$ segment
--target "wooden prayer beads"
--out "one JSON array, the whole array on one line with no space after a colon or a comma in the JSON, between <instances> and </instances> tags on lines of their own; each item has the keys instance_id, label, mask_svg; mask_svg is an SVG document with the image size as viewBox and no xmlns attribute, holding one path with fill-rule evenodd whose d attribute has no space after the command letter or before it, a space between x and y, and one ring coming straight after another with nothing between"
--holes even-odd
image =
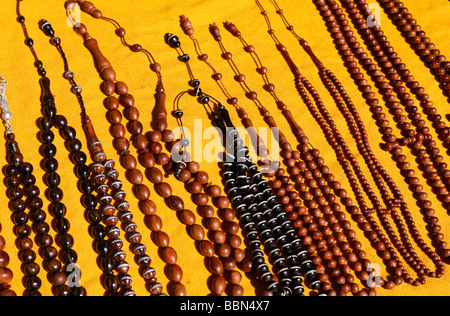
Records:
<instances>
[{"instance_id":1,"label":"wooden prayer beads","mask_svg":"<svg viewBox=\"0 0 450 316\"><path fill-rule=\"evenodd\" d=\"M134 296L136 295L131 286L132 278L128 275L129 265L125 260L127 254L122 250L123 242L119 239L120 231L116 226L119 220L122 222L126 238L130 242L132 250L136 257L136 261L139 262L143 278L149 283L150 293L154 295L160 295L162 292L162 285L158 283L155 277L156 273L155 269L151 266L151 258L146 254L147 248L142 242L142 235L138 232L136 223L132 221L133 215L129 209L130 205L126 198L126 192L122 190L122 183L119 179L119 173L115 168L115 162L112 160L108 160L100 142L97 137L92 124L86 112L80 90L74 80L73 75L69 79L72 86L72 92L77 96L82 112L82 125L85 132L91 155L94 162L91 168L93 173L93 177L96 187L98 203L102 205L102 212L104 216L104 220L107 224L106 231L111 240L111 248L113 252L113 256L116 261L116 268L119 274L119 278L121 293L125 296ZM50 24L45 21L40 21L41 28L46 35L51 37L51 43L56 46L63 59L65 68L65 73L74 73L69 70L67 60L60 44L61 40L56 37ZM104 254L106 255L111 250L105 247ZM144 196L148 198L149 194Z\"/></svg>"},{"instance_id":2,"label":"wooden prayer beads","mask_svg":"<svg viewBox=\"0 0 450 316\"><path fill-rule=\"evenodd\" d=\"M0 297L16 296L16 293L11 289L11 285L9 285L13 278L13 273L8 267L10 259L8 253L4 251L5 249L6 242L3 236L0 235ZM0 232L1 234L1 223L0 225Z\"/></svg>"},{"instance_id":3,"label":"wooden prayer beads","mask_svg":"<svg viewBox=\"0 0 450 316\"><path fill-rule=\"evenodd\" d=\"M445 196L449 195L448 190L444 189L448 174L445 170L447 166L443 161L427 127L423 125L424 121L420 119L420 115L411 115L412 123L405 122L406 117L399 108L400 103L413 110L414 106L408 102L409 94L398 91L401 102L396 101L392 90L382 84L385 79L364 51L353 35L348 30L348 22L336 2L330 2L316 1L316 5L323 14L325 20L333 37L342 44L336 46L341 52L345 62L349 72L363 92L363 96L373 113L384 139L387 143L384 149L390 152L393 159L398 165L406 181L419 200L419 205L427 223L431 223L427 227L431 237L436 243L437 253L444 260L448 260L450 252L447 248L447 243L443 241L441 233L436 234L440 229L437 218L427 195L420 184L420 180L415 175L415 171L410 168L410 164L406 160L406 156L402 154L402 146L408 145L412 152L418 159L419 168L425 170L423 174L431 188L443 202L443 206L448 209ZM384 98L386 106L391 109L390 113L395 113L394 118L405 137L414 137L409 141L404 141L394 136L381 106L375 96L356 63L349 60L355 58L362 59L362 64L372 77ZM442 265L440 258L435 255L431 255L433 261L437 262L438 266ZM432 251L429 247L420 246L429 256ZM364 21L360 28L370 32ZM416 131L412 130L412 125L416 125ZM436 275L442 275L443 270ZM433 228L437 224L437 231Z\"/></svg>"},{"instance_id":4,"label":"wooden prayer beads","mask_svg":"<svg viewBox=\"0 0 450 316\"><path fill-rule=\"evenodd\" d=\"M381 7L385 9L385 12L410 46L420 58L426 67L428 67L438 83L444 94L448 98L448 102L450 102L450 63L442 53L426 34L426 33L402 2L398 0L377 0ZM366 3L363 1L354 1L358 5Z\"/></svg>"},{"instance_id":5,"label":"wooden prayer beads","mask_svg":"<svg viewBox=\"0 0 450 316\"><path fill-rule=\"evenodd\" d=\"M178 172L165 167L172 165L169 156L161 151L162 147L159 143L162 141L166 141L171 149L177 143L172 132L166 129L167 125L166 121L165 100L165 96L161 81L158 82L156 101L156 110L152 126L156 130L148 133L147 139L143 137L143 132L141 127L135 130L134 127L143 126L138 120L138 116L130 116L130 111L138 113L135 107L133 98L127 92L121 94L116 85L115 91L122 95L118 99L118 103L122 103L126 108L123 113L126 118L130 120L131 132L134 136L133 142L139 151L138 154L144 157L139 159L147 171L146 173L150 181L155 184L156 192L167 200L172 207L181 207L180 200L177 196L172 195L172 190L169 184L162 181L162 173L155 167L155 163L163 166L168 172L174 172L179 181L187 182L191 179L190 166ZM180 218L190 229L191 237L199 243L199 248L204 256L213 258L214 254L214 249L212 245L209 241L204 240L205 234L202 227L195 223L195 217L191 211L182 209L182 210L174 209L187 215ZM239 249L240 241L236 235L237 232L231 220L227 226L231 237L235 235L233 251L222 251L224 263L228 270L232 271L236 265L232 259L231 252L237 259L239 263L243 258ZM185 293L185 289L182 288L180 283L181 268L177 268L168 270L175 273L172 278L178 285L174 287L174 293L177 295ZM193 196L193 201L202 208L207 207L208 201L207 197L204 193L196 192ZM117 127L120 123L119 113L116 106L117 102L115 102L110 112L110 118ZM218 282L212 282L219 285L214 286L216 294L221 294L225 288L222 284L222 277L217 277ZM236 295L242 295L243 289L239 284L232 284L231 294ZM215 197L223 203L218 204L219 208L227 204L222 197ZM104 91L108 96L106 103L111 104L109 100L113 98L109 92L104 89ZM173 263L172 258L176 258L176 256L165 256L166 259ZM218 219L208 218L209 223L218 221ZM202 183L206 188L211 185L206 182ZM116 148L121 152L129 148ZM125 140L121 140L122 145L115 143L121 146L126 144ZM224 245L218 249L227 249ZM125 83L120 83L121 86L126 87ZM213 230L218 225L212 225ZM112 85L109 81L104 84ZM121 36L125 32L119 32ZM142 189L142 183L138 183ZM95 54L100 53L97 50ZM171 248L167 248L173 251L175 251ZM133 181L137 179L129 179Z\"/></svg>"},{"instance_id":6,"label":"wooden prayer beads","mask_svg":"<svg viewBox=\"0 0 450 316\"><path fill-rule=\"evenodd\" d=\"M366 258L365 252L361 250L359 241L355 240L356 234L351 228L343 213L339 211L340 207L336 202L336 197L330 194L333 188L351 214L357 215L359 211L355 206L353 208L351 199L347 197L346 190L342 190L339 183L334 183L334 175L328 174L329 170L326 166L322 167L325 161L319 155L319 150L309 148L308 140L300 126L295 121L284 103L275 96L274 89L269 89L277 104L290 124L294 134L302 145L299 145L300 152L293 152L291 146L284 137L281 143L283 149L282 156L290 161L291 168L295 166L301 172L295 172L291 177L305 202L305 206L310 209L318 220L319 226L315 223L309 225L309 230L303 229L303 237L309 232L314 233L319 229L323 229L327 225L327 221L320 220L322 214L319 208L323 210L324 214L330 214L331 209L335 211L337 216L333 218L329 217L332 221L330 224L331 230L326 229L320 234L314 234L315 238L309 238L307 243L320 241L322 236L330 245L330 249L337 249L333 243L337 240L342 241L348 236L350 243L342 243L341 246L352 261L352 265L362 281L367 281L369 274L361 268L368 268L371 264ZM337 259L329 261L328 268L333 269L329 273L336 278L338 294L345 295L350 292L357 294L374 294L374 290L360 291L356 283L346 284L346 280L353 280L351 276L346 273L343 278L339 269L336 269L336 262L340 263L343 271L349 271L349 267L346 263L344 257L339 258L340 250L336 253ZM235 26L229 23L225 23L226 27L235 35L241 36ZM211 25L211 33L220 38L220 31L216 25ZM325 242L321 242L317 244L322 254L327 254ZM341 234L339 224L335 222L336 217L341 220L345 228ZM222 42L219 43L225 59L227 52ZM267 78L267 71L261 73L265 77L266 88L270 83ZM352 256L349 250L349 244L353 249L358 256ZM336 239L327 236L332 232L337 233ZM304 223L311 223L311 218L304 218ZM269 126L276 126L273 117ZM254 49L245 49L250 53L254 53ZM313 157L320 158L312 164ZM317 262L322 262L321 258L317 255ZM311 185L311 193L306 189ZM266 109L264 115L270 115ZM300 177L300 173L309 170ZM330 204L326 209L327 199ZM298 161L301 157L305 162ZM264 67L258 65L258 70ZM307 153L302 158L301 153ZM323 185L318 189L317 184ZM316 248L310 250L315 253ZM328 255L326 260L332 259ZM356 263L358 257L361 261ZM373 287L372 283L367 286ZM240 72L236 72L237 77ZM314 176L315 181L311 181ZM299 215L303 217L304 213Z\"/></svg>"},{"instance_id":7,"label":"wooden prayer beads","mask_svg":"<svg viewBox=\"0 0 450 316\"><path fill-rule=\"evenodd\" d=\"M53 238L48 234L49 226L41 222L42 230L38 232L39 238L37 244L46 250L39 253L53 265L45 268L54 273L48 280L54 285L52 290L56 296L86 296L86 289L79 284L81 275L77 276L78 280L69 287L67 277L72 271L67 268L76 266L78 259L78 255L74 248L74 238L69 234L70 224L66 217L67 207L62 203L63 191L59 188L60 178L57 173L58 161L54 158L57 148L53 145L54 133L50 130L54 127L60 130L60 135L66 142L66 147L73 157L73 162L76 167L74 172L80 180L86 176L85 155L81 150L81 143L76 137L75 130L67 124L67 120L63 116L57 115L54 97L50 89L50 80L46 76L46 72L33 47L33 41L29 38L24 18L20 13L20 4L21 0L17 0L17 20L21 25L26 38L25 43L29 48L35 60L34 65L37 69L40 76L42 116L38 121L38 126L41 130L38 134L38 139L42 142L41 153L43 157L42 166L45 172L45 183L48 188L46 196L50 201L49 212L54 218L54 228L59 237L55 240L61 248L59 252L52 246ZM37 216L31 219L34 221L43 222L46 216L42 210L43 202L39 197L39 190L35 185L35 179L31 174L33 168L29 165L20 172L25 172L25 176L29 176L29 182L24 186L29 186L29 191L24 192L29 196L27 207ZM37 294L34 290L40 288L40 280L35 277L35 282L29 283L33 293ZM57 255L62 262L57 261ZM66 264L63 268L62 263Z\"/></svg>"}]
</instances>

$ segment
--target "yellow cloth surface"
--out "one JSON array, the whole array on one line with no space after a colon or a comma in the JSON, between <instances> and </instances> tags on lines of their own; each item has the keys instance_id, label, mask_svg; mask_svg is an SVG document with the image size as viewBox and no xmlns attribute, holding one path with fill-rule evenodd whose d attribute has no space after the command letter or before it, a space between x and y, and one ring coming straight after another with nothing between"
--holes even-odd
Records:
<instances>
[{"instance_id":1,"label":"yellow cloth surface","mask_svg":"<svg viewBox=\"0 0 450 316\"><path fill-rule=\"evenodd\" d=\"M235 23L248 43L253 44L263 63L269 70L270 81L277 86L277 94L288 106L314 146L320 150L328 166L350 193L350 187L333 151L326 141L320 129L295 90L292 74L267 33L267 27L254 0L234 1L209 0L163 1L144 0L118 1L95 0L95 5L106 16L117 20L126 30L128 43L138 43L150 51L162 66L163 78L167 93L167 108L170 113L176 95L187 88L188 75L185 66L177 60L177 53L163 42L165 33L170 32L179 35L184 50L193 57L191 63L194 74L200 79L203 90L224 101L224 97L211 77L211 71L205 64L197 60L191 40L183 34L179 26L179 16L185 14L192 22L203 51L217 70L223 74L223 80L230 93L239 99L257 127L266 126L253 103L245 98L228 65L221 57L219 47L210 34L207 26L215 21L221 28L224 44L233 55L238 68L246 75L248 85L259 94L260 100L272 113L281 129L294 145L295 139L269 94L262 89L263 83L250 56L243 51L241 43L221 26L226 20ZM38 28L38 20L45 19L52 23L57 35L61 38L71 69L76 75L76 82L83 87L83 95L88 113L109 158L116 160L135 219L157 272L157 278L165 287L168 282L163 263L137 206L137 200L131 192L131 185L126 179L112 142L103 102L104 96L99 89L101 81L94 67L91 55L83 45L82 39L67 25L63 0L22 1L21 8L37 53L43 63L51 82L59 114L66 116L71 126L75 127L86 152L86 143L81 127L78 103L67 81L62 78L63 64L58 52ZM0 13L2 24L0 55L0 74L8 80L7 96L13 116L12 125L25 160L33 163L46 210L48 203L43 194L45 186L42 179L36 121L40 114L40 89L32 55L24 44L24 38L20 24L16 22L15 1L9 0L0 2ZM279 4L299 35L305 38L322 62L337 75L357 106L369 133L372 149L404 194L416 222L426 242L430 243L424 223L407 186L389 155L380 150L381 137L360 94L346 70L320 15L311 1L279 0ZM117 72L117 79L126 82L140 112L145 131L149 130L156 77L148 68L148 62L144 55L134 53L122 46L111 25L82 13L81 19ZM88 295L103 295L104 290L100 282L101 269L97 265L87 222L84 217L72 164L68 159L68 153L58 134L54 142L58 149L59 173L62 179L61 185L71 227L70 232L75 238L74 250L78 253L82 276L81 284L88 290ZM158 208L157 213L163 220L163 230L170 235L171 246L178 252L178 264L182 267L188 295L209 295L208 280L210 274L204 264L204 259L195 247L184 226L154 191L151 183L146 179ZM343 117L322 84L313 63L285 28L269 1L262 0L277 35L287 48L302 72L317 88L341 132L369 178L367 169L350 135ZM448 39L450 4L445 0L426 1L405 0L405 5L444 55L450 56L450 43ZM391 43L443 115L449 113L447 103L431 74L408 46L385 14L381 11L381 24ZM0 200L0 220L11 260L10 267L16 274L11 286L20 295L24 290L10 212L4 186ZM378 295L450 295L450 274L440 279L428 279L426 285L418 287L402 285L392 291L378 290ZM184 120L186 127L193 131L194 119L202 119L203 130L210 125L204 109L193 100L186 97L179 103L185 113ZM138 295L148 295L126 241L123 248L127 251L133 279L133 288ZM183 185L171 177L166 181L171 184L175 194L183 198L187 209L196 209ZM445 234L449 232L450 217L427 188ZM384 266L359 229L353 225L370 259L382 266L382 275L387 275ZM201 168L209 173L214 184L221 185L217 163L201 161ZM246 295L255 295L255 288L244 274L242 284ZM46 279L45 272L42 268L40 275L43 280L42 294L51 295L50 286ZM419 256L429 267L434 268L426 256L419 251ZM5 146L0 146L0 156L5 164ZM177 122L169 116L170 129L177 127ZM240 123L235 111L231 110L233 120ZM409 162L415 162L408 152Z\"/></svg>"}]
</instances>

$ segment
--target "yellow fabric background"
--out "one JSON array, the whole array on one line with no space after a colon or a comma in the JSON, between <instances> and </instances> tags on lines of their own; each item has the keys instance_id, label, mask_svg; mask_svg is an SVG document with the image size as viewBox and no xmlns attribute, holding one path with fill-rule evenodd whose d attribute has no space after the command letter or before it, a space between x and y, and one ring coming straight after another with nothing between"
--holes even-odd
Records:
<instances>
[{"instance_id":1,"label":"yellow fabric background","mask_svg":"<svg viewBox=\"0 0 450 316\"><path fill-rule=\"evenodd\" d=\"M288 105L316 148L320 149L329 167L350 192L348 183L331 149L295 90L291 73L266 32L266 24L253 0L235 1L208 0L164 1L145 0L117 1L96 0L95 4L106 16L117 20L127 31L127 41L139 43L153 53L163 68L163 78L167 92L167 107L170 112L175 95L187 88L188 77L185 67L177 61L175 52L163 43L164 33L171 32L179 35L185 51L195 57L192 43L179 29L179 15L184 14L192 21L203 51L209 55L211 63L224 75L224 82L231 94L237 96L257 126L266 126L253 105L245 99L241 89L233 79L229 66L221 59L219 48L206 27L214 21L221 27L224 43L242 72L246 75L249 86L258 91L263 104L274 114L280 127L294 144L288 128L269 95L262 90L262 82L249 55L243 51L240 42L223 29L222 22L229 20L238 26L247 42L254 45L264 65L268 67L270 80L276 85L279 97ZM99 91L100 79L93 65L92 58L79 37L66 25L66 16L62 0L34 1L22 1L22 13L26 18L29 33L35 42L35 48L52 82L52 90L56 98L58 113L67 116L70 125L77 129L79 138L85 143L81 127L78 103L69 90L69 83L62 78L63 65L58 53L36 25L40 19L47 19L53 26L62 43L78 84L84 88L83 93L87 109L108 156L118 162L118 156L113 147L103 101L104 95ZM3 23L0 38L0 74L8 80L7 97L14 117L12 123L25 160L33 163L38 183L43 188L38 147L36 120L40 115L40 89L31 54L25 45L21 27L16 21L15 0L0 2L0 19ZM379 149L381 138L366 106L345 69L320 16L311 1L279 0L279 4L298 33L306 39L323 63L338 76L359 109L370 135L372 148L409 200L411 194L388 155ZM104 54L111 62L117 73L117 78L126 82L141 114L141 119L147 130L154 101L155 76L148 68L147 59L142 55L133 53L122 46L111 25L94 19L83 13L81 18L93 37L97 39ZM84 210L79 201L80 195L67 153L60 138L56 136L57 158L60 163L61 186L65 195L63 202L67 205L71 229L83 274L81 283L87 288L89 295L102 295L104 290L99 281L101 271L95 261L97 256L92 249L92 239L88 234L88 224L83 216ZM185 228L157 195L152 193L153 200L159 204L157 213L163 220L163 230L171 236L171 246L178 251L178 263L182 267L188 295L204 296L210 293L206 282L210 275ZM450 44L448 40L450 5L446 0L425 1L405 0L405 4L444 55L450 56ZM355 149L344 120L321 83L314 65L283 26L269 1L263 0L277 35L286 46L303 73L317 88L350 146ZM383 12L381 24L392 44L435 103L441 114L449 113L448 104L431 75L412 51ZM0 199L0 221L3 227L2 234L7 240L7 250L11 258L10 268L15 272L12 288L19 294L24 290L11 219L4 187ZM165 286L168 282L162 262L150 237L122 169L118 165L137 224L152 257L159 281ZM417 288L405 285L389 292L379 289L379 295L450 295L449 274L438 280L428 280L426 285ZM192 65L194 73L201 80L203 89L223 100L222 94L210 76L210 69L193 57ZM181 105L185 112L185 125L192 129L193 119L203 119L203 128L209 126L205 111L193 101L185 97ZM195 207L179 181L168 179L176 194L184 198L187 208L195 211ZM448 233L450 225L449 214L432 198L444 232ZM132 265L131 274L134 278L134 289L138 295L148 295L137 272L136 265ZM220 184L216 163L203 163L201 167L210 174L212 183ZM426 241L429 242L421 216L411 200L409 204ZM382 263L360 233L360 238L372 261ZM242 282L246 295L255 295L255 290L245 275ZM49 284L45 280L45 271L41 270L40 276L43 280L42 293L51 295ZM0 145L0 157L5 157L5 147ZM176 120L169 118L170 126L176 128ZM232 117L237 123L237 114L231 110ZM429 263L428 259L419 253L424 262ZM132 263L132 254L127 259ZM123 248L128 251L128 243Z\"/></svg>"}]
</instances>

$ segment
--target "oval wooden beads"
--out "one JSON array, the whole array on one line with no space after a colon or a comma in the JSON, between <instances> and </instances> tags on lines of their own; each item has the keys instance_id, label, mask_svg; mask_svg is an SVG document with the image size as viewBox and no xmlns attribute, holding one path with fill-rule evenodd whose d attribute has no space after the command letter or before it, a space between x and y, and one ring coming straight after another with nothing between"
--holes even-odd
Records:
<instances>
[{"instance_id":1,"label":"oval wooden beads","mask_svg":"<svg viewBox=\"0 0 450 316\"><path fill-rule=\"evenodd\" d=\"M16 296L16 294L11 288L9 284L13 279L13 275L12 271L8 267L10 260L9 255L4 251L6 243L4 237L0 235L0 296ZM2 229L1 222L0 225L0 234Z\"/></svg>"}]
</instances>

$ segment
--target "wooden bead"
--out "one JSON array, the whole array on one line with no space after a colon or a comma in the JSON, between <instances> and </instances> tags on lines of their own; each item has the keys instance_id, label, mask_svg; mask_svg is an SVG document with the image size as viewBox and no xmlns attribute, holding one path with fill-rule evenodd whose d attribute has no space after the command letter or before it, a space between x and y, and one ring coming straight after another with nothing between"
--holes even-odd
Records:
<instances>
[{"instance_id":1,"label":"wooden bead","mask_svg":"<svg viewBox=\"0 0 450 316\"><path fill-rule=\"evenodd\" d=\"M169 184L164 182L160 182L162 183L157 184L156 189L159 195L165 198L169 198L172 194L172 190Z\"/></svg>"},{"instance_id":2,"label":"wooden bead","mask_svg":"<svg viewBox=\"0 0 450 316\"><path fill-rule=\"evenodd\" d=\"M160 184L163 180L163 176L162 172L159 169L155 168L151 168L149 172L147 169L148 176L151 182L155 184Z\"/></svg>"},{"instance_id":3,"label":"wooden bead","mask_svg":"<svg viewBox=\"0 0 450 316\"><path fill-rule=\"evenodd\" d=\"M168 247L164 249L163 250L163 258L164 262L169 263L167 264L175 265L177 261L177 253L172 247Z\"/></svg>"},{"instance_id":4,"label":"wooden bead","mask_svg":"<svg viewBox=\"0 0 450 316\"><path fill-rule=\"evenodd\" d=\"M194 224L195 224L196 220L195 214L191 211L189 210L182 210L180 216L181 220L185 225L190 226Z\"/></svg>"},{"instance_id":5,"label":"wooden bead","mask_svg":"<svg viewBox=\"0 0 450 316\"><path fill-rule=\"evenodd\" d=\"M153 201L149 200L145 200L147 201L140 201L140 203L139 203L141 211L146 215L152 215L156 213L156 205Z\"/></svg>"},{"instance_id":6,"label":"wooden bead","mask_svg":"<svg viewBox=\"0 0 450 316\"><path fill-rule=\"evenodd\" d=\"M138 185L137 185L135 189L135 193L136 197L140 200L145 200L149 199L151 194L149 189L146 185L140 184Z\"/></svg>"},{"instance_id":7,"label":"wooden bead","mask_svg":"<svg viewBox=\"0 0 450 316\"><path fill-rule=\"evenodd\" d=\"M180 283L176 283L173 288L173 292L174 296L178 296L178 297L182 296L186 296L186 289L184 285Z\"/></svg>"},{"instance_id":8,"label":"wooden bead","mask_svg":"<svg viewBox=\"0 0 450 316\"><path fill-rule=\"evenodd\" d=\"M8 254L2 250L0 250L0 267L7 267L9 265L10 259Z\"/></svg>"},{"instance_id":9,"label":"wooden bead","mask_svg":"<svg viewBox=\"0 0 450 316\"><path fill-rule=\"evenodd\" d=\"M162 221L160 217L156 215L152 215L148 217L148 225L152 231L157 232L161 230L162 228Z\"/></svg>"},{"instance_id":10,"label":"wooden bead","mask_svg":"<svg viewBox=\"0 0 450 316\"><path fill-rule=\"evenodd\" d=\"M212 257L208 262L210 263L208 265L210 270L212 274L217 275L221 275L223 272L224 271L222 262L221 261L221 260L216 257Z\"/></svg>"},{"instance_id":11,"label":"wooden bead","mask_svg":"<svg viewBox=\"0 0 450 316\"><path fill-rule=\"evenodd\" d=\"M105 107L109 110L118 109L120 104L118 99L116 97L112 97L112 96L105 99Z\"/></svg>"},{"instance_id":12,"label":"wooden bead","mask_svg":"<svg viewBox=\"0 0 450 316\"><path fill-rule=\"evenodd\" d=\"M141 158L140 161L142 165L146 168L151 169L155 166L156 161L153 154L146 152L139 158Z\"/></svg>"},{"instance_id":13,"label":"wooden bead","mask_svg":"<svg viewBox=\"0 0 450 316\"><path fill-rule=\"evenodd\" d=\"M214 247L212 243L206 240L202 240L199 244L199 248L203 256L210 258L214 256L215 250L214 252Z\"/></svg>"},{"instance_id":14,"label":"wooden bead","mask_svg":"<svg viewBox=\"0 0 450 316\"><path fill-rule=\"evenodd\" d=\"M169 201L168 202L171 209L178 212L182 211L184 208L184 203L182 199L176 196L173 195L169 197Z\"/></svg>"},{"instance_id":15,"label":"wooden bead","mask_svg":"<svg viewBox=\"0 0 450 316\"><path fill-rule=\"evenodd\" d=\"M137 169L133 169L126 172L126 176L129 181L133 184L136 185L140 185L142 184L144 179L143 175L141 171Z\"/></svg>"},{"instance_id":16,"label":"wooden bead","mask_svg":"<svg viewBox=\"0 0 450 316\"><path fill-rule=\"evenodd\" d=\"M205 233L203 227L197 224L194 224L189 227L190 234L193 239L197 241L201 241L204 239L205 235Z\"/></svg>"},{"instance_id":17,"label":"wooden bead","mask_svg":"<svg viewBox=\"0 0 450 316\"><path fill-rule=\"evenodd\" d=\"M102 92L108 96L110 96L114 93L116 88L116 84L112 81L108 80L102 83Z\"/></svg>"},{"instance_id":18,"label":"wooden bead","mask_svg":"<svg viewBox=\"0 0 450 316\"><path fill-rule=\"evenodd\" d=\"M158 247L165 248L169 246L170 240L169 236L164 232L160 231L157 231L155 235L155 243L156 243Z\"/></svg>"},{"instance_id":19,"label":"wooden bead","mask_svg":"<svg viewBox=\"0 0 450 316\"><path fill-rule=\"evenodd\" d=\"M213 279L212 284L212 288L213 292L217 295L221 295L225 291L226 285L226 280L221 276L215 276Z\"/></svg>"},{"instance_id":20,"label":"wooden bead","mask_svg":"<svg viewBox=\"0 0 450 316\"><path fill-rule=\"evenodd\" d=\"M178 283L182 281L183 277L183 272L180 266L174 264L169 267L169 278L170 280Z\"/></svg>"},{"instance_id":21,"label":"wooden bead","mask_svg":"<svg viewBox=\"0 0 450 316\"><path fill-rule=\"evenodd\" d=\"M121 157L121 163L125 168L129 170L134 169L136 168L137 164L137 162L133 155L127 154L122 156Z\"/></svg>"},{"instance_id":22,"label":"wooden bead","mask_svg":"<svg viewBox=\"0 0 450 316\"><path fill-rule=\"evenodd\" d=\"M0 267L0 284L7 284L11 283L11 282L13 278L13 274L11 270L5 267Z\"/></svg>"}]
</instances>

